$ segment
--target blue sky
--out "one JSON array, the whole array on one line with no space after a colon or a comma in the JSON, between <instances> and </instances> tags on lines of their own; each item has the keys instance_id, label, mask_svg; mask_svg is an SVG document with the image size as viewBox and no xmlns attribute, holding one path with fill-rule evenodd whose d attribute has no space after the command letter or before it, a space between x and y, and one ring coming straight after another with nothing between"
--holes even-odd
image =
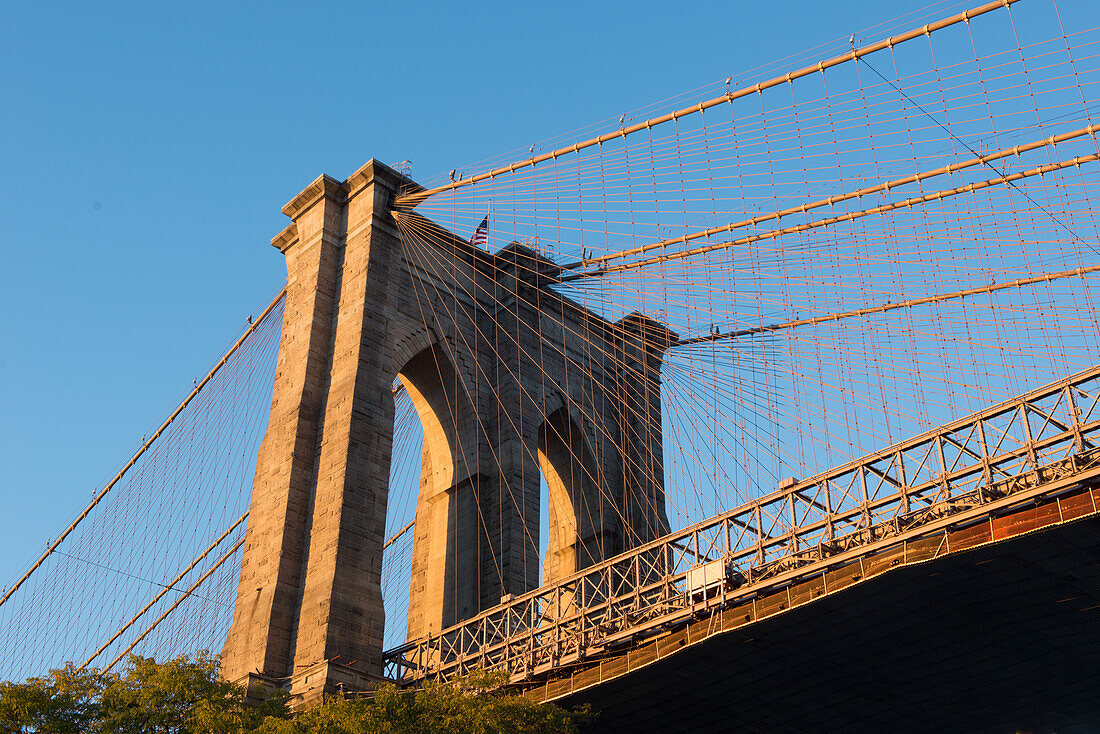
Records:
<instances>
[{"instance_id":1,"label":"blue sky","mask_svg":"<svg viewBox=\"0 0 1100 734\"><path fill-rule=\"evenodd\" d=\"M335 3L6 4L0 29L0 193L7 215L0 229L4 282L0 294L0 586L10 579L105 481L222 351L247 316L266 305L286 274L281 256L266 243L287 224L279 208L322 171L341 179L372 157L391 163L410 159L414 178L425 179L512 151L730 77L754 79L751 69L919 10L892 28L906 28L955 12L965 4L867 1L787 2L624 3Z\"/></svg>"}]
</instances>

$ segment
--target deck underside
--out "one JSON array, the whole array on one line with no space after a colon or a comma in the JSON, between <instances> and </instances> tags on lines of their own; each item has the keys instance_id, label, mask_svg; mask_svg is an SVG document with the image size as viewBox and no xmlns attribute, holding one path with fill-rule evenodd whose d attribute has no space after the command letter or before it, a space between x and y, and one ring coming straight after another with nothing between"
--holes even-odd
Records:
<instances>
[{"instance_id":1,"label":"deck underside","mask_svg":"<svg viewBox=\"0 0 1100 734\"><path fill-rule=\"evenodd\" d=\"M1026 732L1100 732L1100 518L1094 517L960 552L917 565L902 567L773 617L713 636L639 669L558 700L566 706L589 702L599 713L593 730L604 732Z\"/></svg>"}]
</instances>

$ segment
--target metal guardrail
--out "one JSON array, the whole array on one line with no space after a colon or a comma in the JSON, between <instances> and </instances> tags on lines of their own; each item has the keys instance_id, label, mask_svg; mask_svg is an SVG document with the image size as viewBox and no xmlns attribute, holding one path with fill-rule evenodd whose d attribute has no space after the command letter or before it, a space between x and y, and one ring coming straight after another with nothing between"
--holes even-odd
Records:
<instances>
[{"instance_id":1,"label":"metal guardrail","mask_svg":"<svg viewBox=\"0 0 1100 734\"><path fill-rule=\"evenodd\" d=\"M599 563L562 580L485 611L435 635L409 642L384 654L384 674L404 684L432 676L450 677L478 668L507 669L515 682L623 645L708 607L708 591L697 581L712 576L699 570L704 564L722 564L725 585L753 586L797 574L799 569L858 551L950 518L968 516L972 510L1034 491L1052 476L1075 470L1077 460L1100 446L1100 365L784 488L779 491Z\"/></svg>"}]
</instances>

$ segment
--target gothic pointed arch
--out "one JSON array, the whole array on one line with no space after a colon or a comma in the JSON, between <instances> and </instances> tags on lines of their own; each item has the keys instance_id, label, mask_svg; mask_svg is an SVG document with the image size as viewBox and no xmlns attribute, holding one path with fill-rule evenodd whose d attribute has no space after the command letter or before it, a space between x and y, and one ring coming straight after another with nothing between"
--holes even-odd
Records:
<instances>
[{"instance_id":1,"label":"gothic pointed arch","mask_svg":"<svg viewBox=\"0 0 1100 734\"><path fill-rule=\"evenodd\" d=\"M470 387L454 366L453 351L445 342L436 341L409 359L401 368L397 376L409 396L424 428L420 483L415 519L407 633L410 639L451 625L477 611L476 588L470 581L470 569L476 567L479 541L476 533L477 449L476 421L469 396Z\"/></svg>"},{"instance_id":2,"label":"gothic pointed arch","mask_svg":"<svg viewBox=\"0 0 1100 734\"><path fill-rule=\"evenodd\" d=\"M592 437L585 433L566 407L551 412L538 430L538 461L548 489L548 535L546 555L543 560L543 583L547 584L570 575L620 551L617 517L613 505L600 490L601 469L594 456Z\"/></svg>"}]
</instances>

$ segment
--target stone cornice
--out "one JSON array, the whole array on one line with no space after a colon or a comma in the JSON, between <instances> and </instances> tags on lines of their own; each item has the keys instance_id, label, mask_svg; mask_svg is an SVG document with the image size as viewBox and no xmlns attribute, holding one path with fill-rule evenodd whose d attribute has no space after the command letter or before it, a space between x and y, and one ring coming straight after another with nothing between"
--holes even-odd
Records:
<instances>
[{"instance_id":1,"label":"stone cornice","mask_svg":"<svg viewBox=\"0 0 1100 734\"><path fill-rule=\"evenodd\" d=\"M292 219L296 219L311 206L324 198L330 198L342 204L346 199L344 185L340 182L326 174L322 174L288 203L282 207L282 212Z\"/></svg>"},{"instance_id":2,"label":"stone cornice","mask_svg":"<svg viewBox=\"0 0 1100 734\"><path fill-rule=\"evenodd\" d=\"M275 247L284 253L294 244L298 241L297 223L293 222L289 225L271 240L271 245Z\"/></svg>"},{"instance_id":3,"label":"stone cornice","mask_svg":"<svg viewBox=\"0 0 1100 734\"><path fill-rule=\"evenodd\" d=\"M383 166L374 159L370 159L356 171L347 178L345 182L345 189L349 199L354 197L374 180L376 165Z\"/></svg>"},{"instance_id":4,"label":"stone cornice","mask_svg":"<svg viewBox=\"0 0 1100 734\"><path fill-rule=\"evenodd\" d=\"M641 336L642 340L649 346L663 351L676 343L679 339L678 334L670 329L663 323L641 313L642 312L635 311L615 322L615 326L624 331Z\"/></svg>"},{"instance_id":5,"label":"stone cornice","mask_svg":"<svg viewBox=\"0 0 1100 734\"><path fill-rule=\"evenodd\" d=\"M424 189L419 184L376 159L371 159L355 172L349 176L344 185L345 190L349 199L356 195L377 178L383 179L387 187L399 193L415 193Z\"/></svg>"}]
</instances>

